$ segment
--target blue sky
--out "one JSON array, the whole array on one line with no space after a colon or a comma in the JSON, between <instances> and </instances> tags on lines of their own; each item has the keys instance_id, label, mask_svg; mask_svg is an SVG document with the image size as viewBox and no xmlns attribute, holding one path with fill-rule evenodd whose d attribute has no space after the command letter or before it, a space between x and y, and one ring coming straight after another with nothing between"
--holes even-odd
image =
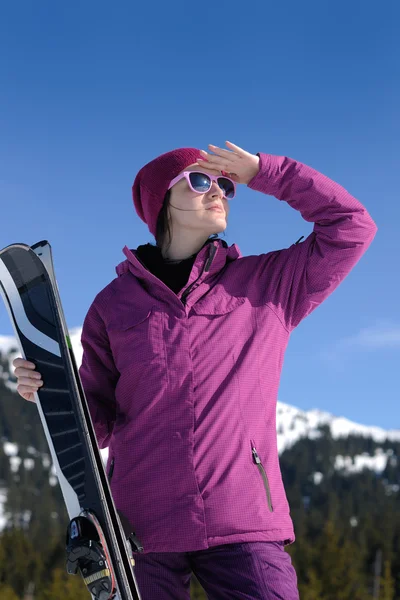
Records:
<instances>
[{"instance_id":1,"label":"blue sky","mask_svg":"<svg viewBox=\"0 0 400 600\"><path fill-rule=\"evenodd\" d=\"M141 166L161 153L184 145L207 149L208 143L223 147L227 139L249 151L289 156L309 165L341 184L364 204L380 228L371 247L340 287L293 332L286 355L278 399L304 409L319 408L367 424L400 429L399 392L400 353L399 274L400 71L399 2L386 2L261 2L251 5L236 1L211 3L61 2L21 2L1 3L0 12L0 248L16 242L31 244L46 238L52 243L58 283L69 328L80 326L95 295L115 277L115 266L125 258L121 250L125 244L132 248L153 239L132 208L131 184ZM238 245L245 256L283 248L312 231L312 226L286 204L240 185L231 212L225 240ZM0 302L0 334L13 334L6 310Z\"/></svg>"}]
</instances>

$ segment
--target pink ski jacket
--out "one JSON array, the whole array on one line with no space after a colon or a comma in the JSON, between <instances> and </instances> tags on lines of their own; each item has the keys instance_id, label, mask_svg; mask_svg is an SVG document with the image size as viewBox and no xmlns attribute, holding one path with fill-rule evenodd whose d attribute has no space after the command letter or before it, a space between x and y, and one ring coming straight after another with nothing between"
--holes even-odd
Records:
<instances>
[{"instance_id":1,"label":"pink ski jacket","mask_svg":"<svg viewBox=\"0 0 400 600\"><path fill-rule=\"evenodd\" d=\"M288 157L260 153L260 169L248 187L283 200L315 226L305 241L280 250L253 256L242 256L237 246L218 240L206 244L196 257L187 285L176 295L140 262L132 249L123 248L126 258L116 269L118 276L97 295L85 318L82 335L83 357L80 373L100 448L109 447L108 469L115 506L128 518L146 552L182 552L206 549L215 545L253 541L295 541L295 534L279 466L276 427L276 401L284 355L292 330L336 289L366 251L378 230L364 206L341 186L310 167Z\"/></svg>"}]
</instances>

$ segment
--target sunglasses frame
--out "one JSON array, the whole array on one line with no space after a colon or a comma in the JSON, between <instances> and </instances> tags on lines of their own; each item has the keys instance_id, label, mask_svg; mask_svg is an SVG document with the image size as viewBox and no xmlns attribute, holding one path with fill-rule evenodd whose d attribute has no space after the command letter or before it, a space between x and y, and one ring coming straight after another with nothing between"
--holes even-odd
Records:
<instances>
[{"instance_id":1,"label":"sunglasses frame","mask_svg":"<svg viewBox=\"0 0 400 600\"><path fill-rule=\"evenodd\" d=\"M222 178L230 181L233 185L233 196L229 198L226 197L224 192L224 198L231 201L235 197L236 193L236 183L230 178L223 175L217 176L205 172L199 171L184 171L179 175L172 180L169 185L168 190L172 188L177 182L184 178L186 179L191 190L196 193L201 194L207 193L211 189L212 181L216 181L219 186L218 179ZM207 191L203 191L199 192L200 191L194 189L190 181L190 173L198 173L202 175L207 175L210 179L210 187Z\"/></svg>"}]
</instances>

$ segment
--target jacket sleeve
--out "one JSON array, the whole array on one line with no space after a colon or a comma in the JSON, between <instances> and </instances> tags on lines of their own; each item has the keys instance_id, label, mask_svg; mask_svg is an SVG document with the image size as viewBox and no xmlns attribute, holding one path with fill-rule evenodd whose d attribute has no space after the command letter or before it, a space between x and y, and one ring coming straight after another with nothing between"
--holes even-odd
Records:
<instances>
[{"instance_id":1,"label":"jacket sleeve","mask_svg":"<svg viewBox=\"0 0 400 600\"><path fill-rule=\"evenodd\" d=\"M116 411L115 390L119 375L114 363L104 322L93 302L84 320L81 339L83 350L82 362L79 372L100 449L108 446L112 433L116 417Z\"/></svg>"},{"instance_id":2,"label":"jacket sleeve","mask_svg":"<svg viewBox=\"0 0 400 600\"><path fill-rule=\"evenodd\" d=\"M376 234L377 227L363 205L340 185L307 165L287 157L258 153L260 160L260 168L258 174L249 182L248 187L285 201L294 209L299 211L305 220L314 223L313 231L303 243L293 244L290 248L264 255L264 259L258 262L256 278L266 291L268 296L283 315L287 329L292 330L333 292L349 273L366 251Z\"/></svg>"}]
</instances>

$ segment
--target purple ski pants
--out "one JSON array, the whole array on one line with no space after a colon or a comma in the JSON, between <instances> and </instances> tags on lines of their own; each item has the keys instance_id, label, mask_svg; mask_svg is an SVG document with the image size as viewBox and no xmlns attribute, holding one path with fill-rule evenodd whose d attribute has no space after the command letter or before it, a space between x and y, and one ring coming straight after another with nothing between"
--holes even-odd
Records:
<instances>
[{"instance_id":1,"label":"purple ski pants","mask_svg":"<svg viewBox=\"0 0 400 600\"><path fill-rule=\"evenodd\" d=\"M145 554L135 553L135 575L143 600L190 600L190 580L193 572L210 600L299 600L297 585L297 576L289 555L281 542L245 542L217 546L204 550L180 553L149 553Z\"/></svg>"}]
</instances>

